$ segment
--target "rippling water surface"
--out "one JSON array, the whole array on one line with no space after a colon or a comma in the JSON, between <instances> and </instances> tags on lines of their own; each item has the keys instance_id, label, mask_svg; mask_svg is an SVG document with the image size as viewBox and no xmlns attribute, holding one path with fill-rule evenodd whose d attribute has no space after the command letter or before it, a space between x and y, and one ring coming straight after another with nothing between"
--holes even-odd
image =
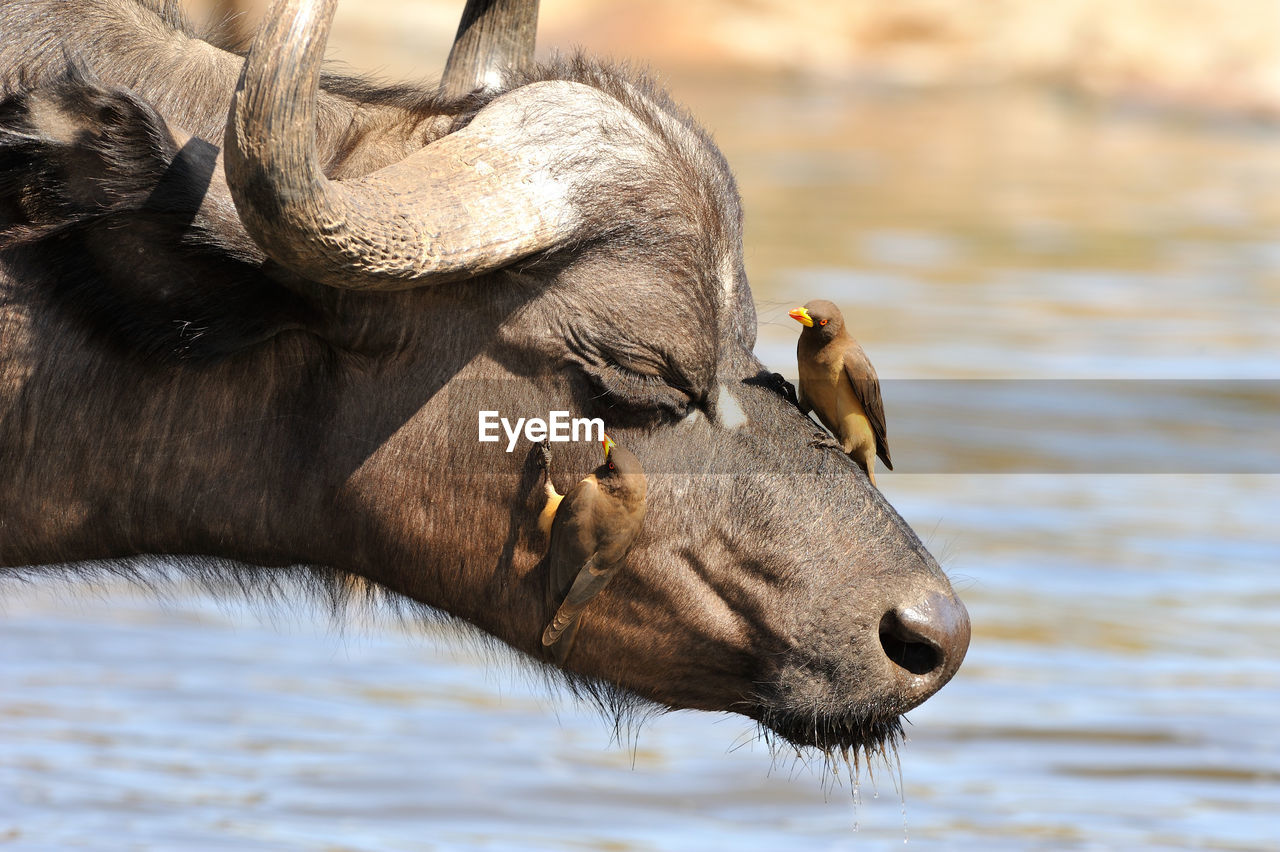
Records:
<instances>
[{"instance_id":1,"label":"rippling water surface","mask_svg":"<svg viewBox=\"0 0 1280 852\"><path fill-rule=\"evenodd\" d=\"M973 647L956 680L910 716L901 790L886 767L864 778L856 812L848 785L760 745L743 718L686 712L653 719L620 737L592 711L550 694L503 655L447 633L378 619L335 629L324 614L216 601L179 587L166 598L117 586L0 585L0 845L32 850L867 849L909 844L936 849L1277 849L1280 839L1280 422L1280 138L1273 132L1093 111L1079 105L1009 92L910 98L751 81L729 85L684 80L676 90L713 129L739 174L748 214L748 264L761 316L760 356L782 372L794 375L792 305L821 295L839 301L884 379L891 438L902 473L883 473L881 487L949 570L974 619Z\"/></svg>"}]
</instances>

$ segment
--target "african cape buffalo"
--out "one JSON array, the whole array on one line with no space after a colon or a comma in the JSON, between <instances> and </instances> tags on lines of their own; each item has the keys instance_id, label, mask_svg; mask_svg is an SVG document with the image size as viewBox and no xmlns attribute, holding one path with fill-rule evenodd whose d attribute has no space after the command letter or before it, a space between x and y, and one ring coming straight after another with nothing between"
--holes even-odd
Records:
<instances>
[{"instance_id":1,"label":"african cape buffalo","mask_svg":"<svg viewBox=\"0 0 1280 852\"><path fill-rule=\"evenodd\" d=\"M669 707L738 711L792 742L829 750L878 744L897 735L900 715L937 691L956 672L969 642L969 619L935 560L860 469L807 419L753 354L756 318L744 269L740 201L730 170L705 131L643 76L582 57L534 65L529 2L471 2L441 88L386 88L319 72L335 0L277 0L246 59L197 39L173 10L130 0L7 0L0 8L0 560L0 575L60 570L141 570L144 555L169 555L196 574L251 588L299 574L340 595L352 576L461 620L550 666L539 639L549 618L536 447L477 442L478 409L531 417L556 409L605 420L611 435L645 464L648 517L617 578L583 615L567 677L580 688ZM559 488L565 490L599 463L595 444L556 445Z\"/></svg>"}]
</instances>

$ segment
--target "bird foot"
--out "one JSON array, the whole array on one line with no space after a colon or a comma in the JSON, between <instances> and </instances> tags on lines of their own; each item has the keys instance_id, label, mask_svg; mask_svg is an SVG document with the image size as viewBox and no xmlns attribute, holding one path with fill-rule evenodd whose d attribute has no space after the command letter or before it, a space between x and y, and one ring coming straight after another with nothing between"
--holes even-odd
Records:
<instances>
[{"instance_id":1,"label":"bird foot","mask_svg":"<svg viewBox=\"0 0 1280 852\"><path fill-rule=\"evenodd\" d=\"M783 376L778 373L771 373L769 378L774 384L780 394L798 408L804 410L799 401L795 386Z\"/></svg>"},{"instance_id":2,"label":"bird foot","mask_svg":"<svg viewBox=\"0 0 1280 852\"><path fill-rule=\"evenodd\" d=\"M548 441L541 441L539 444L539 459L538 463L541 469L549 474L552 455Z\"/></svg>"},{"instance_id":3,"label":"bird foot","mask_svg":"<svg viewBox=\"0 0 1280 852\"><path fill-rule=\"evenodd\" d=\"M829 435L825 434L815 434L810 442L809 446L813 448L830 448L839 449L843 451L843 447Z\"/></svg>"}]
</instances>

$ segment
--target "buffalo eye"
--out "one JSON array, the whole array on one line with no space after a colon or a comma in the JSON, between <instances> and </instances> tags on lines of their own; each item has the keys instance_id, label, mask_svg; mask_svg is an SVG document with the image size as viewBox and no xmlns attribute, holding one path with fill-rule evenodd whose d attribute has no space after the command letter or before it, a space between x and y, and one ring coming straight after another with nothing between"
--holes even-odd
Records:
<instances>
[{"instance_id":1,"label":"buffalo eye","mask_svg":"<svg viewBox=\"0 0 1280 852\"><path fill-rule=\"evenodd\" d=\"M706 394L697 390L700 383L679 366L669 353L621 340L605 343L594 339L589 330L570 325L566 339L571 355L590 388L590 409L606 415L621 425L645 426L663 422L675 422L685 417L693 406L701 406Z\"/></svg>"},{"instance_id":2,"label":"buffalo eye","mask_svg":"<svg viewBox=\"0 0 1280 852\"><path fill-rule=\"evenodd\" d=\"M614 417L621 415L637 422L651 421L656 418L678 420L685 416L694 401L693 394L671 384L661 376L638 373L614 363L601 366L586 366L585 371L596 389L599 401L608 407Z\"/></svg>"}]
</instances>

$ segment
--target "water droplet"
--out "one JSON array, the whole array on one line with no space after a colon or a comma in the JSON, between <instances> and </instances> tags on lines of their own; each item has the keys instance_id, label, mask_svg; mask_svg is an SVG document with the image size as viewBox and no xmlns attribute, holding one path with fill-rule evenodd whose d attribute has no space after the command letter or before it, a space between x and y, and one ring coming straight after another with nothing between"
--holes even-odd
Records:
<instances>
[{"instance_id":1,"label":"water droplet","mask_svg":"<svg viewBox=\"0 0 1280 852\"><path fill-rule=\"evenodd\" d=\"M905 798L905 785L900 757L896 746L893 750L893 759L896 770L896 775L895 784L899 792L903 822L904 840L904 844L909 843L907 812Z\"/></svg>"}]
</instances>

